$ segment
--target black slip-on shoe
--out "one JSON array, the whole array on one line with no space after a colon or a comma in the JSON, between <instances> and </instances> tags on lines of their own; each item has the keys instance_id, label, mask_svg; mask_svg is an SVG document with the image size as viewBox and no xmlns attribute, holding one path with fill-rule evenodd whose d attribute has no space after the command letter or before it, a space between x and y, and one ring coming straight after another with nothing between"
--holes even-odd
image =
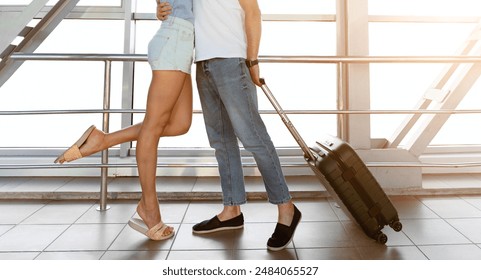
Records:
<instances>
[{"instance_id":1,"label":"black slip-on shoe","mask_svg":"<svg viewBox=\"0 0 481 280\"><path fill-rule=\"evenodd\" d=\"M293 219L290 226L288 226L278 223L277 224L274 232L267 242L267 248L272 251L277 251L281 250L285 248L289 245L293 238L296 229L301 219L301 213L294 204L294 214Z\"/></svg>"},{"instance_id":2,"label":"black slip-on shoe","mask_svg":"<svg viewBox=\"0 0 481 280\"><path fill-rule=\"evenodd\" d=\"M239 229L243 228L244 222L243 214L241 213L240 215L231 219L224 221L220 221L216 215L212 219L201 222L193 226L193 233L200 234L212 233L219 231Z\"/></svg>"}]
</instances>

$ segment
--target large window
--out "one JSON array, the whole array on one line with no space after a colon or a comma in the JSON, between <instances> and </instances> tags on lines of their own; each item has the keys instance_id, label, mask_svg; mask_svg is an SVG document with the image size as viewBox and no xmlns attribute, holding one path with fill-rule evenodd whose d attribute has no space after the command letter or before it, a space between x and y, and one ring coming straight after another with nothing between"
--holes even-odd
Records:
<instances>
[{"instance_id":1,"label":"large window","mask_svg":"<svg viewBox=\"0 0 481 280\"><path fill-rule=\"evenodd\" d=\"M369 0L369 48L369 54L373 56L412 56L455 55L479 20L480 1L476 0ZM102 109L103 62L27 61L0 89L0 111L22 110ZM126 8L122 0L80 0L78 9L82 11L64 20L49 36L36 52L43 53L124 53L125 34L132 34L136 53L145 55L148 42L159 26L153 15L155 1L134 1L134 25L126 25L119 9ZM258 0L263 14L263 34L260 52L261 56L335 56L338 32L336 21L336 0L298 0L294 2L286 0ZM285 110L335 110L337 106L337 70L335 64L288 63L265 63L261 65L262 74ZM1 137L0 148L26 147L39 148L66 147L83 128L91 124L101 127L101 114L55 115L0 116L0 130L3 135L13 135L17 137ZM445 65L441 64L370 64L371 108L380 110L399 109L412 109ZM431 144L479 144L481 139L475 128L481 119L479 114L452 116ZM308 143L316 140L320 132L337 134L337 116L322 114L295 114L290 117ZM185 135L160 141L160 148L189 148L208 147L201 114L195 113L191 131ZM136 62L133 82L133 109L144 109L151 75L147 62ZM404 115L372 115L371 120L371 138L389 138L404 118ZM263 115L276 147L297 147L277 115L269 113ZM111 106L114 110L122 108L123 64L116 61L113 65ZM460 105L461 110L481 108L480 83L476 82ZM272 110L272 107L259 89L259 106L262 111ZM110 131L121 128L120 114L112 114ZM32 1L16 0L4 0L0 5L26 5ZM194 110L201 111L196 90L194 96ZM142 120L143 114L134 114L133 123ZM90 7L101 10L92 17ZM136 32L124 32L132 26Z\"/></svg>"},{"instance_id":2,"label":"large window","mask_svg":"<svg viewBox=\"0 0 481 280\"><path fill-rule=\"evenodd\" d=\"M443 1L425 0L419 1L369 0L369 13L372 19L369 30L370 55L375 56L450 56L461 55L460 48L466 43L477 24L479 17L480 2L474 0L452 1ZM430 88L446 66L445 64L371 64L371 97L372 109L413 109L426 91ZM479 144L481 140L479 133L472 129L480 120L480 115L472 114L462 114L452 116L433 140L431 145L464 144ZM401 115L373 115L371 131L373 138L389 138L405 118ZM461 102L457 109L481 109L481 82L477 81ZM476 48L479 54L480 47L479 42Z\"/></svg>"},{"instance_id":3,"label":"large window","mask_svg":"<svg viewBox=\"0 0 481 280\"><path fill-rule=\"evenodd\" d=\"M61 61L26 61L17 71L0 89L0 110L4 111L15 110L61 110L84 109L102 109L104 80L103 67L103 62ZM73 141L72 136L78 134L83 127L94 123L100 128L102 119L100 114L67 114L65 115L33 115L1 117L0 126L3 135L15 135L15 137L2 137L0 141L0 147L62 147ZM65 19L60 24L48 37L36 51L38 53L123 53L124 22L119 20L83 20ZM121 63L113 63L112 106L120 108L122 67ZM112 115L112 129L118 129L120 125L117 115Z\"/></svg>"}]
</instances>

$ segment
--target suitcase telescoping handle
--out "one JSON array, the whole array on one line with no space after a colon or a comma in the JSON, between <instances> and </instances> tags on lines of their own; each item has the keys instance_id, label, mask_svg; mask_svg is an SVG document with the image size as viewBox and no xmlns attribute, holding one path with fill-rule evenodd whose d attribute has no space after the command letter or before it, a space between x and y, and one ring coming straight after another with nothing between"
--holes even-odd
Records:
<instances>
[{"instance_id":1,"label":"suitcase telescoping handle","mask_svg":"<svg viewBox=\"0 0 481 280\"><path fill-rule=\"evenodd\" d=\"M284 111L270 90L266 84L265 79L261 78L260 80L261 84L261 88L277 112L288 129L294 138L301 148L304 153L304 157L309 160L315 161L316 157L309 147L305 142Z\"/></svg>"}]
</instances>

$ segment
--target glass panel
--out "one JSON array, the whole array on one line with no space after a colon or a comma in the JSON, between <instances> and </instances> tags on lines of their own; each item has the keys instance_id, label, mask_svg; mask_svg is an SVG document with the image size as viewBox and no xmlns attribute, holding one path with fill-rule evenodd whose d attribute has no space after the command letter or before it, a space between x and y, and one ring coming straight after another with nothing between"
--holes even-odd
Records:
<instances>
[{"instance_id":1,"label":"glass panel","mask_svg":"<svg viewBox=\"0 0 481 280\"><path fill-rule=\"evenodd\" d=\"M156 8L156 1L152 1L140 0L142 1L137 1L135 10L139 13L154 13Z\"/></svg>"},{"instance_id":2,"label":"glass panel","mask_svg":"<svg viewBox=\"0 0 481 280\"><path fill-rule=\"evenodd\" d=\"M371 110L410 110L415 108L415 106L438 75L443 68L443 65L437 64L371 64L370 70L371 82L370 86L371 94ZM392 136L395 131L404 119L406 115L387 115L373 114L371 118L371 136L374 138L388 138Z\"/></svg>"},{"instance_id":3,"label":"glass panel","mask_svg":"<svg viewBox=\"0 0 481 280\"><path fill-rule=\"evenodd\" d=\"M479 131L481 120L481 114L459 114L455 115L452 115L436 136L431 143L431 145L454 144L458 145L469 144L479 145L481 142L481 135ZM481 79L478 78L477 82L473 86L456 109L462 109L481 110Z\"/></svg>"},{"instance_id":4,"label":"glass panel","mask_svg":"<svg viewBox=\"0 0 481 280\"><path fill-rule=\"evenodd\" d=\"M294 5L294 2L287 0L258 0L259 6L263 14L335 14L336 10L336 0L296 0ZM136 11L140 13L152 13L155 9L155 1L147 1L143 0L141 1L137 1Z\"/></svg>"},{"instance_id":5,"label":"glass panel","mask_svg":"<svg viewBox=\"0 0 481 280\"><path fill-rule=\"evenodd\" d=\"M296 0L295 2L288 0L258 0L259 5L261 9L264 14L336 14L336 0Z\"/></svg>"},{"instance_id":6,"label":"glass panel","mask_svg":"<svg viewBox=\"0 0 481 280\"><path fill-rule=\"evenodd\" d=\"M481 2L478 0L369 0L369 15L392 15L415 16L474 16L479 17L479 12L481 9Z\"/></svg>"},{"instance_id":7,"label":"glass panel","mask_svg":"<svg viewBox=\"0 0 481 280\"><path fill-rule=\"evenodd\" d=\"M336 23L306 22L263 22L262 39L260 49L260 55L336 55Z\"/></svg>"},{"instance_id":8,"label":"glass panel","mask_svg":"<svg viewBox=\"0 0 481 280\"><path fill-rule=\"evenodd\" d=\"M122 4L122 0L80 0L77 6L111 6L120 7Z\"/></svg>"},{"instance_id":9,"label":"glass panel","mask_svg":"<svg viewBox=\"0 0 481 280\"><path fill-rule=\"evenodd\" d=\"M122 0L80 0L77 6L115 6L120 7L122 2ZM2 2L0 6L3 5L28 5L34 1L31 0L2 0ZM59 1L53 0L48 2L47 1L47 5L51 6L55 5Z\"/></svg>"},{"instance_id":10,"label":"glass panel","mask_svg":"<svg viewBox=\"0 0 481 280\"><path fill-rule=\"evenodd\" d=\"M31 3L33 1L31 0L3 0L2 3L2 5L27 5Z\"/></svg>"},{"instance_id":11,"label":"glass panel","mask_svg":"<svg viewBox=\"0 0 481 280\"><path fill-rule=\"evenodd\" d=\"M0 89L0 95L3 100L0 104L0 109L5 111L32 110L102 109L104 80L104 62L58 61L27 61L17 71ZM0 138L0 147L62 147L71 143L84 128L91 124L101 127L103 117L99 114L69 115L36 115L8 117L0 121L0 130L17 137ZM50 35L36 51L40 53L123 53L123 21L106 21L64 20ZM121 94L122 64L113 62L112 69L112 108L120 108ZM112 129L119 128L119 116L112 115Z\"/></svg>"},{"instance_id":12,"label":"glass panel","mask_svg":"<svg viewBox=\"0 0 481 280\"><path fill-rule=\"evenodd\" d=\"M402 55L406 56L413 55L423 55L427 56L444 55L456 55L459 48L466 41L476 24L436 23L369 23L369 35L370 55L376 56L389 55Z\"/></svg>"},{"instance_id":13,"label":"glass panel","mask_svg":"<svg viewBox=\"0 0 481 280\"><path fill-rule=\"evenodd\" d=\"M411 56L460 55L459 50L469 37L476 24L462 24L448 23L444 24L418 23L370 23L370 53L374 56L392 55ZM371 107L376 110L391 109L406 110L415 109L415 106L446 66L445 64L371 64L370 70L371 80ZM479 143L480 139L469 127L480 121L480 114L452 116L433 140L432 144L462 144ZM404 115L373 115L371 119L371 134L373 138L389 138L401 124L405 117ZM471 109L481 108L481 98L478 84L478 91L475 87L471 89L458 108L462 106Z\"/></svg>"}]
</instances>

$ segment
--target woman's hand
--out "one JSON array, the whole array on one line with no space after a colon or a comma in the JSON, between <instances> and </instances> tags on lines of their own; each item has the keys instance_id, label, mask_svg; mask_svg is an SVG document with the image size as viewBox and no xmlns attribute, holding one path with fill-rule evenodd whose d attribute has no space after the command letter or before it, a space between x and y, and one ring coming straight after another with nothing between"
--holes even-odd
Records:
<instances>
[{"instance_id":1,"label":"woman's hand","mask_svg":"<svg viewBox=\"0 0 481 280\"><path fill-rule=\"evenodd\" d=\"M156 18L162 21L166 20L168 17L172 12L172 8L169 2L160 2L160 0L155 0L157 1Z\"/></svg>"}]
</instances>

